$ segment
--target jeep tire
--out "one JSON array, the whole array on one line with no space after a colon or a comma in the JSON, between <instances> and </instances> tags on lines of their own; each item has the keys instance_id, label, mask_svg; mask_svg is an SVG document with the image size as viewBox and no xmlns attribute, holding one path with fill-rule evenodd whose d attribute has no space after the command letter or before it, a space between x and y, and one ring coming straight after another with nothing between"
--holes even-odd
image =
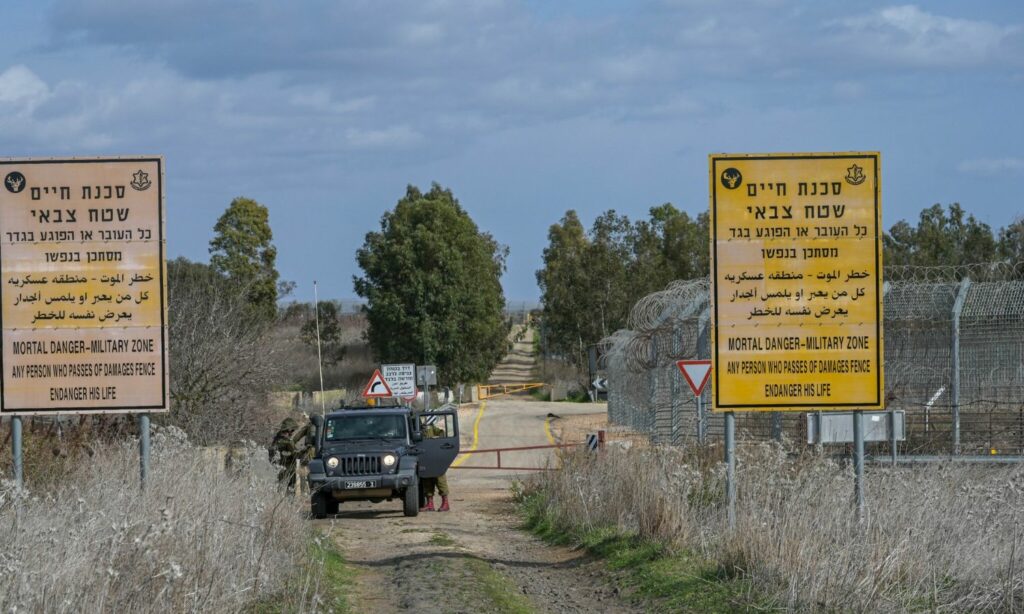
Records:
<instances>
[{"instance_id":1,"label":"jeep tire","mask_svg":"<svg viewBox=\"0 0 1024 614\"><path fill-rule=\"evenodd\" d=\"M310 501L311 501L311 514L314 519L322 519L326 517L328 513L328 497L320 491L312 493Z\"/></svg>"},{"instance_id":2,"label":"jeep tire","mask_svg":"<svg viewBox=\"0 0 1024 614\"><path fill-rule=\"evenodd\" d=\"M419 479L414 479L412 483L405 489L403 497L403 512L405 517L414 517L418 515L420 506L419 483Z\"/></svg>"}]
</instances>

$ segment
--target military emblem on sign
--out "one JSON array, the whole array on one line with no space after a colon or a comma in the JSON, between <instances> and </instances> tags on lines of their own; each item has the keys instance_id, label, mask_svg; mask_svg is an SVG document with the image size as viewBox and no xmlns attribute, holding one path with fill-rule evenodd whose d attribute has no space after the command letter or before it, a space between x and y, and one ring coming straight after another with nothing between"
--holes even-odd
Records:
<instances>
[{"instance_id":1,"label":"military emblem on sign","mask_svg":"<svg viewBox=\"0 0 1024 614\"><path fill-rule=\"evenodd\" d=\"M25 176L19 172L15 171L8 174L5 179L4 184L8 191L15 193L20 193L25 188Z\"/></svg>"},{"instance_id":2,"label":"military emblem on sign","mask_svg":"<svg viewBox=\"0 0 1024 614\"><path fill-rule=\"evenodd\" d=\"M846 182L852 185L859 185L865 181L866 177L863 172L862 168L855 164L847 169L847 174L845 177Z\"/></svg>"},{"instance_id":3,"label":"military emblem on sign","mask_svg":"<svg viewBox=\"0 0 1024 614\"><path fill-rule=\"evenodd\" d=\"M145 191L152 185L147 173L140 169L132 175L133 179L130 184L132 188L138 191Z\"/></svg>"},{"instance_id":4,"label":"military emblem on sign","mask_svg":"<svg viewBox=\"0 0 1024 614\"><path fill-rule=\"evenodd\" d=\"M721 176L721 181L723 186L730 190L738 188L742 183L742 175L738 169L730 167L724 170Z\"/></svg>"}]
</instances>

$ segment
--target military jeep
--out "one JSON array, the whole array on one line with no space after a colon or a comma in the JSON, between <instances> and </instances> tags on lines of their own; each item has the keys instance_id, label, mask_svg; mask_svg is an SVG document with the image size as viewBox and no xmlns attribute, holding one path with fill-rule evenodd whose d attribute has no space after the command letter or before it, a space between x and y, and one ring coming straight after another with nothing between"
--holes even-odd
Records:
<instances>
[{"instance_id":1,"label":"military jeep","mask_svg":"<svg viewBox=\"0 0 1024 614\"><path fill-rule=\"evenodd\" d=\"M347 501L370 501L375 503L402 499L404 516L417 516L421 502L420 481L425 478L435 478L444 474L459 453L458 414L453 407L427 412L421 412L404 406L390 408L372 407L343 409L320 416L313 416L309 442L316 452L309 464L308 482L311 495L311 514L315 519L338 513L339 505Z\"/></svg>"}]
</instances>

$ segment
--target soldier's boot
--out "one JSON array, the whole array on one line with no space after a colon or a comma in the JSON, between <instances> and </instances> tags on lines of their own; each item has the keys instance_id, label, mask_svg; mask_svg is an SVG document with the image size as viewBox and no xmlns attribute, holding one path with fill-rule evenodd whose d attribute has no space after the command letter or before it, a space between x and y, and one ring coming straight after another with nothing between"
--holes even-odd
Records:
<instances>
[{"instance_id":1,"label":"soldier's boot","mask_svg":"<svg viewBox=\"0 0 1024 614\"><path fill-rule=\"evenodd\" d=\"M449 504L448 496L442 495L441 504L437 511L441 512L445 512L450 511Z\"/></svg>"},{"instance_id":2,"label":"soldier's boot","mask_svg":"<svg viewBox=\"0 0 1024 614\"><path fill-rule=\"evenodd\" d=\"M433 497L426 497L426 504L422 507L421 507L419 511L433 511L435 510L434 506Z\"/></svg>"}]
</instances>

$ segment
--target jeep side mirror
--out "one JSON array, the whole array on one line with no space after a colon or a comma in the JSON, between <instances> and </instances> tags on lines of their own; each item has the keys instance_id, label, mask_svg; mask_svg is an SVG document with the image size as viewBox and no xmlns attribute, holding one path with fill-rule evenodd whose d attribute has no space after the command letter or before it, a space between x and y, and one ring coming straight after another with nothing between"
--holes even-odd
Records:
<instances>
[{"instance_id":1,"label":"jeep side mirror","mask_svg":"<svg viewBox=\"0 0 1024 614\"><path fill-rule=\"evenodd\" d=\"M313 415L310 419L313 428L308 432L306 437L307 445L316 448L318 444L319 438L323 425L323 417L318 415Z\"/></svg>"},{"instance_id":2,"label":"jeep side mirror","mask_svg":"<svg viewBox=\"0 0 1024 614\"><path fill-rule=\"evenodd\" d=\"M413 442L418 443L423 441L423 436L422 431L412 431L411 439Z\"/></svg>"}]
</instances>

